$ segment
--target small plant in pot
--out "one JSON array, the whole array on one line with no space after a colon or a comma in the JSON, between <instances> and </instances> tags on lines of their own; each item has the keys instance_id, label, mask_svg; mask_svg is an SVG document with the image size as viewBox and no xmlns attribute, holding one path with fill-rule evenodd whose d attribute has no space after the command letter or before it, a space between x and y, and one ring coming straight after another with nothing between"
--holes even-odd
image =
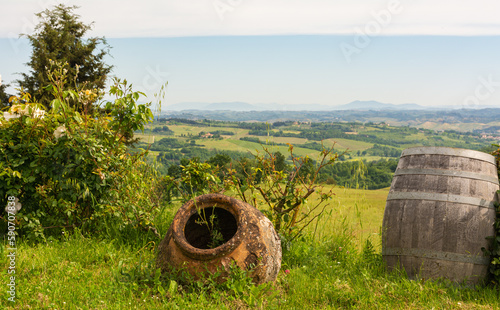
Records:
<instances>
[{"instance_id":1,"label":"small plant in pot","mask_svg":"<svg viewBox=\"0 0 500 310\"><path fill-rule=\"evenodd\" d=\"M189 232L185 232L189 243L198 248L207 249L211 249L216 248L226 242L234 236L237 228L235 220L231 213L215 205L211 207L200 209L189 219L186 228L190 230Z\"/></svg>"}]
</instances>

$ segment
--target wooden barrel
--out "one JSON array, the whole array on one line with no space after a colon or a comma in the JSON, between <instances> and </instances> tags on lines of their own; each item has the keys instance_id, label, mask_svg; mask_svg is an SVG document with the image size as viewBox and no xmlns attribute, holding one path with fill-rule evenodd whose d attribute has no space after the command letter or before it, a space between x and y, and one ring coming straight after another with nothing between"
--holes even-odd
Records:
<instances>
[{"instance_id":1,"label":"wooden barrel","mask_svg":"<svg viewBox=\"0 0 500 310\"><path fill-rule=\"evenodd\" d=\"M440 147L414 147L403 151L394 176L388 196L384 215L382 233L382 254L389 269L396 267L404 268L410 278L434 279L442 277L458 282L466 281L469 285L482 283L488 274L489 258L483 255L481 248L489 246L485 237L494 235L495 208L494 203L499 186L497 170L494 156L481 152L463 149Z\"/></svg>"}]
</instances>

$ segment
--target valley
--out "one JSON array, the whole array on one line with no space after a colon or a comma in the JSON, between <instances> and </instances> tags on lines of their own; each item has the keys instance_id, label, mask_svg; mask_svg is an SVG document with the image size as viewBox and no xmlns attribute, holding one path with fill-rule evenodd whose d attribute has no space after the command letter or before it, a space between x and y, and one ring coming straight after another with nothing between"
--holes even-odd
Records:
<instances>
[{"instance_id":1,"label":"valley","mask_svg":"<svg viewBox=\"0 0 500 310\"><path fill-rule=\"evenodd\" d=\"M159 171L163 174L178 170L182 160L194 160L204 162L213 161L218 154L226 157L224 170L237 166L242 159L251 160L257 154L265 152L283 155L287 164L291 164L291 150L294 156L311 158L314 165L323 148L332 149L339 155L337 164L326 168L320 173L318 181L353 188L377 189L389 186L401 152L406 148L418 146L442 146L487 151L495 149L492 145L499 142L493 136L473 131L437 130L394 125L387 122L321 122L288 120L284 121L229 121L202 119L172 118L161 118L148 126L143 133L135 133L140 142L134 144L136 148L149 149L148 160L157 164Z\"/></svg>"}]
</instances>

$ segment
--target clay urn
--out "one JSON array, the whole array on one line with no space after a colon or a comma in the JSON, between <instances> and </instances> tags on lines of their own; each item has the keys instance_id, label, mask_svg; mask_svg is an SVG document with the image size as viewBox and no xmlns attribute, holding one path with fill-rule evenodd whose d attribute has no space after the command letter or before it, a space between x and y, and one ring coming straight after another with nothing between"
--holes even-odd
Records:
<instances>
[{"instance_id":1,"label":"clay urn","mask_svg":"<svg viewBox=\"0 0 500 310\"><path fill-rule=\"evenodd\" d=\"M158 254L156 261L158 267L164 272L186 271L196 280L206 273L221 272L220 280L227 276L231 266L236 265L241 268L249 271L253 281L257 284L275 280L281 266L281 242L270 220L254 207L246 203L231 197L220 194L205 194L197 197L187 202L178 210L166 235L159 245Z\"/></svg>"}]
</instances>

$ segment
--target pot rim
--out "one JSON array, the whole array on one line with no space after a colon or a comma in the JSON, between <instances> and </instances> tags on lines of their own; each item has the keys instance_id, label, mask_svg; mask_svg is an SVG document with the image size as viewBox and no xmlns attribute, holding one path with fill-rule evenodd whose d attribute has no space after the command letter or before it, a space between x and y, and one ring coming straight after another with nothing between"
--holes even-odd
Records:
<instances>
[{"instance_id":1,"label":"pot rim","mask_svg":"<svg viewBox=\"0 0 500 310\"><path fill-rule=\"evenodd\" d=\"M246 229L247 224L242 210L243 206L243 202L228 196L220 194L204 194L190 200L180 208L174 217L172 227L173 239L180 249L188 256L194 259L203 260L214 259L229 253L239 246L243 238L243 233ZM234 217L237 223L237 230L230 240L215 248L211 249L202 249L192 246L187 240L185 236L184 229L190 217L195 214L198 210L216 206L230 212Z\"/></svg>"}]
</instances>

